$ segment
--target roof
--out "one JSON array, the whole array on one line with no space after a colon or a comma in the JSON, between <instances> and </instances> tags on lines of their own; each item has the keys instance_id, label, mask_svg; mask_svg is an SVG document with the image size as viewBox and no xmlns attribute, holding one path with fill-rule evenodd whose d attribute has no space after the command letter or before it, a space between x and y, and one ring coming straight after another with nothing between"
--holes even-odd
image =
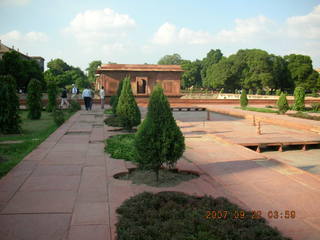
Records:
<instances>
[{"instance_id":1,"label":"roof","mask_svg":"<svg viewBox=\"0 0 320 240\"><path fill-rule=\"evenodd\" d=\"M104 64L99 68L98 68L96 72L99 73L107 71L162 71L179 72L183 72L183 71L180 65L160 65L142 64Z\"/></svg>"}]
</instances>

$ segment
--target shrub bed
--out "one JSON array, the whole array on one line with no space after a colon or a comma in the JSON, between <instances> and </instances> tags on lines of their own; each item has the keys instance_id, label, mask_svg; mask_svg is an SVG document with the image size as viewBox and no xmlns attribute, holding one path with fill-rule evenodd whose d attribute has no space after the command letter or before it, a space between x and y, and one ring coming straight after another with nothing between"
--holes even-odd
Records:
<instances>
[{"instance_id":1,"label":"shrub bed","mask_svg":"<svg viewBox=\"0 0 320 240\"><path fill-rule=\"evenodd\" d=\"M263 218L254 218L251 212L244 211L224 198L197 197L175 192L162 192L155 194L144 192L125 201L116 211L120 216L117 225L118 240L169 240L173 239L178 240L237 240L241 239L250 240L289 240L284 237L275 229L267 225ZM222 218L217 218L219 216L218 211L222 212ZM215 217L213 210L217 213Z\"/></svg>"},{"instance_id":2,"label":"shrub bed","mask_svg":"<svg viewBox=\"0 0 320 240\"><path fill-rule=\"evenodd\" d=\"M312 120L320 121L320 116L313 116L306 113L300 112L299 112L292 114L287 114L290 116L300 118Z\"/></svg>"},{"instance_id":3,"label":"shrub bed","mask_svg":"<svg viewBox=\"0 0 320 240\"><path fill-rule=\"evenodd\" d=\"M250 111L260 112L269 113L279 113L279 111L273 110L269 108L264 108L248 107L241 107L240 109ZM239 107L235 107L237 108L239 109Z\"/></svg>"},{"instance_id":4,"label":"shrub bed","mask_svg":"<svg viewBox=\"0 0 320 240\"><path fill-rule=\"evenodd\" d=\"M121 123L118 117L114 115L107 117L104 121L106 125L114 127L121 127Z\"/></svg>"}]
</instances>

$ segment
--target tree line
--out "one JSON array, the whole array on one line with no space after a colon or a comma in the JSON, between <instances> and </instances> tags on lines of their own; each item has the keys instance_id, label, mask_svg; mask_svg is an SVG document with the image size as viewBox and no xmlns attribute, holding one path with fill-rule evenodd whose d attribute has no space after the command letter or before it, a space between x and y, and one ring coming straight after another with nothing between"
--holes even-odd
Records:
<instances>
[{"instance_id":1,"label":"tree line","mask_svg":"<svg viewBox=\"0 0 320 240\"><path fill-rule=\"evenodd\" d=\"M157 64L180 64L185 72L182 75L181 87L184 89L192 86L200 88L223 89L227 92L234 92L239 89L245 89L257 92L262 91L268 92L277 90L291 92L297 87L302 87L308 92L320 90L320 78L319 73L314 70L312 65L312 61L309 56L298 54L291 54L283 57L272 54L260 49L242 49L228 57L224 56L219 49L212 50L207 53L206 57L201 60L197 60L193 61L182 59L179 54L166 55L159 60Z\"/></svg>"}]
</instances>

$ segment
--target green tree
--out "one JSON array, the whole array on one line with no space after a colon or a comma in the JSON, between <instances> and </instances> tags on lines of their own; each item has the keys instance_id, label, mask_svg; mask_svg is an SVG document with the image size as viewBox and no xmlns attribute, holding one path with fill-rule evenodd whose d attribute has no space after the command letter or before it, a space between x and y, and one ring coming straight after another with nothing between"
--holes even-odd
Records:
<instances>
[{"instance_id":1,"label":"green tree","mask_svg":"<svg viewBox=\"0 0 320 240\"><path fill-rule=\"evenodd\" d=\"M135 143L138 155L138 162L141 167L153 170L156 174L158 180L160 168L165 164L172 168L175 165L177 161L182 155L185 149L184 137L183 136L173 117L167 97L164 95L163 90L158 84L154 89L150 97L147 114L145 119L140 126L136 134L136 139Z\"/></svg>"},{"instance_id":2,"label":"green tree","mask_svg":"<svg viewBox=\"0 0 320 240\"><path fill-rule=\"evenodd\" d=\"M121 81L119 82L116 94L113 99L112 102L112 110L113 114L117 115L116 114L116 113L119 97L120 97L123 85L123 80L119 80Z\"/></svg>"},{"instance_id":3,"label":"green tree","mask_svg":"<svg viewBox=\"0 0 320 240\"><path fill-rule=\"evenodd\" d=\"M48 103L46 107L46 110L49 112L55 111L55 110L57 106L57 99L56 101L57 95L57 91L58 91L56 82L55 81L55 77L51 73L45 75L45 79L47 83L48 101Z\"/></svg>"},{"instance_id":4,"label":"green tree","mask_svg":"<svg viewBox=\"0 0 320 240\"><path fill-rule=\"evenodd\" d=\"M246 90L244 89L242 89L242 92L240 98L240 104L242 108L247 107L248 103L248 99L247 97Z\"/></svg>"},{"instance_id":5,"label":"green tree","mask_svg":"<svg viewBox=\"0 0 320 240\"><path fill-rule=\"evenodd\" d=\"M96 77L95 76L97 68L102 65L102 62L100 60L96 60L91 62L90 61L88 68L86 70L88 73L88 80L90 83L94 83L96 81Z\"/></svg>"},{"instance_id":6,"label":"green tree","mask_svg":"<svg viewBox=\"0 0 320 240\"><path fill-rule=\"evenodd\" d=\"M65 63L62 59L56 58L58 59L53 59L47 63L47 66L50 71L56 76L62 74L67 71L72 69L71 68L66 62Z\"/></svg>"},{"instance_id":7,"label":"green tree","mask_svg":"<svg viewBox=\"0 0 320 240\"><path fill-rule=\"evenodd\" d=\"M294 104L293 109L299 111L303 111L305 108L305 102L304 104L305 98L305 89L302 87L296 87L294 91Z\"/></svg>"},{"instance_id":8,"label":"green tree","mask_svg":"<svg viewBox=\"0 0 320 240\"><path fill-rule=\"evenodd\" d=\"M19 114L19 99L16 93L16 84L15 80L12 76L9 75L5 76L0 76L0 107L0 132L6 134L21 133L21 120Z\"/></svg>"},{"instance_id":9,"label":"green tree","mask_svg":"<svg viewBox=\"0 0 320 240\"><path fill-rule=\"evenodd\" d=\"M194 62L187 60L183 60L181 66L184 71L184 72L181 77L181 84L182 88L188 88L192 86L200 87L202 86L201 73L201 64L202 64L200 60L192 61Z\"/></svg>"},{"instance_id":10,"label":"green tree","mask_svg":"<svg viewBox=\"0 0 320 240\"><path fill-rule=\"evenodd\" d=\"M28 118L31 119L41 119L42 103L41 97L42 99L41 86L41 82L36 79L31 79L31 80L28 85L27 92L27 98L28 114Z\"/></svg>"},{"instance_id":11,"label":"green tree","mask_svg":"<svg viewBox=\"0 0 320 240\"><path fill-rule=\"evenodd\" d=\"M163 65L180 65L182 63L182 59L180 55L176 53L175 53L171 55L166 55L159 60L158 63L158 64Z\"/></svg>"},{"instance_id":12,"label":"green tree","mask_svg":"<svg viewBox=\"0 0 320 240\"><path fill-rule=\"evenodd\" d=\"M140 124L141 120L141 114L137 104L133 95L131 87L130 79L131 78L127 77L123 80L123 85L116 109L116 113L123 128L128 129L126 130L131 130L133 126L136 126Z\"/></svg>"},{"instance_id":13,"label":"green tree","mask_svg":"<svg viewBox=\"0 0 320 240\"><path fill-rule=\"evenodd\" d=\"M283 114L289 110L289 105L287 100L286 95L285 93L281 93L281 94L277 102L278 109L280 114Z\"/></svg>"},{"instance_id":14,"label":"green tree","mask_svg":"<svg viewBox=\"0 0 320 240\"><path fill-rule=\"evenodd\" d=\"M209 80L207 78L207 71L209 67L215 64L216 64L222 59L223 55L220 49L216 49L216 50L211 49L207 54L205 58L203 58L202 62L201 77L203 82L209 82Z\"/></svg>"}]
</instances>

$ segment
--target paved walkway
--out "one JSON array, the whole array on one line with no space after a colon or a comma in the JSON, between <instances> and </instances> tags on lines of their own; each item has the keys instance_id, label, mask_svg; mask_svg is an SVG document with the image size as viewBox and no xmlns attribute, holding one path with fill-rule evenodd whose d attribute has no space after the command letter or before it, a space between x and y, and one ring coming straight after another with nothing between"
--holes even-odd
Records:
<instances>
[{"instance_id":1,"label":"paved walkway","mask_svg":"<svg viewBox=\"0 0 320 240\"><path fill-rule=\"evenodd\" d=\"M4 240L23 239L70 240L93 239L97 240L114 239L115 233L116 214L115 210L125 199L144 191L160 191L173 190L199 195L224 196L245 208L255 210L261 210L265 218L268 210L288 211L296 211L296 218L271 220L271 224L278 227L285 235L291 236L295 239L308 240L319 239L320 233L320 183L319 179L300 170L268 160L262 155L226 141L203 128L203 121L180 123L184 132L193 132L186 135L187 149L182 159L178 163L178 169L200 172L200 178L182 183L175 187L159 189L142 185L135 185L127 181L114 180L113 175L122 172L126 172L134 166L121 160L114 160L103 152L104 147L103 140L108 137L118 133L103 124L103 116L101 110L95 110L91 112L81 111L76 114L30 154L6 176L0 180L0 238Z\"/></svg>"}]
</instances>

